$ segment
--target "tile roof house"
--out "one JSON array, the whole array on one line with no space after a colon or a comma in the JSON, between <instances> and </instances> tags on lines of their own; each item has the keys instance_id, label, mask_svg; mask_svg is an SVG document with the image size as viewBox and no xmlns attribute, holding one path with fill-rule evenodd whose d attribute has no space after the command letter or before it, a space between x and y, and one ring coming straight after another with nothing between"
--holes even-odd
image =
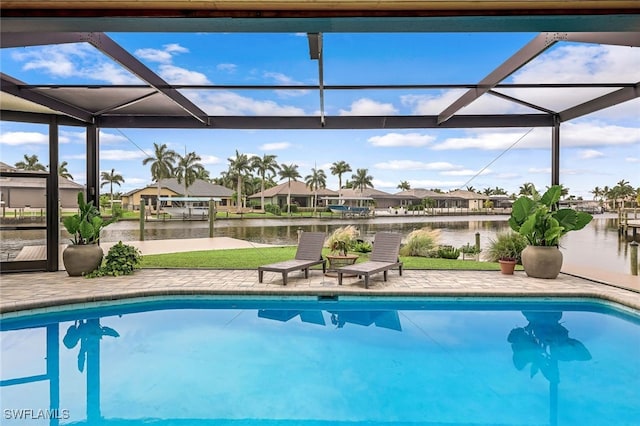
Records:
<instances>
[{"instance_id":1,"label":"tile roof house","mask_svg":"<svg viewBox=\"0 0 640 426\"><path fill-rule=\"evenodd\" d=\"M260 202L261 196L264 195L265 205L270 204L277 205L281 208L285 208L287 203L287 198L290 191L291 197L291 204L295 204L301 207L313 207L313 200L314 192L304 182L298 181L291 181L289 186L289 182L287 181L266 190L263 193L259 192L247 197L251 200ZM338 196L337 192L326 188L317 190L318 203L321 205L321 198L331 196Z\"/></svg>"},{"instance_id":2,"label":"tile roof house","mask_svg":"<svg viewBox=\"0 0 640 426\"><path fill-rule=\"evenodd\" d=\"M228 188L202 180L196 180L192 185L188 187L188 194L185 194L184 183L178 183L176 178L160 179L160 197L208 197L221 199L217 206L224 208L233 205L233 199L234 191ZM124 209L131 210L139 210L141 199L144 199L147 206L155 206L158 193L158 189L157 184L152 184L143 188L135 189L126 193L122 197L122 205Z\"/></svg>"},{"instance_id":3,"label":"tile roof house","mask_svg":"<svg viewBox=\"0 0 640 426\"><path fill-rule=\"evenodd\" d=\"M34 208L41 209L46 208L46 179L41 177L2 177L0 180L0 206L6 208L15 208L19 209L28 208ZM60 204L61 208L77 208L77 193L85 190L84 186L66 178L59 177L59 190ZM19 172L23 173L28 172L0 162L0 170L4 172Z\"/></svg>"}]
</instances>

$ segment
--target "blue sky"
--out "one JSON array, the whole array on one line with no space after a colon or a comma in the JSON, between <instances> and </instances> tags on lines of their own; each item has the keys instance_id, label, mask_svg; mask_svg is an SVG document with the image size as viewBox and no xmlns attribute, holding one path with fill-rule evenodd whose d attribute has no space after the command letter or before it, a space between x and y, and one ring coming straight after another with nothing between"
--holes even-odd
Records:
<instances>
[{"instance_id":1,"label":"blue sky","mask_svg":"<svg viewBox=\"0 0 640 426\"><path fill-rule=\"evenodd\" d=\"M195 151L213 177L228 169L228 161L237 151L250 155L274 154L279 163L297 164L303 179L315 166L326 171L329 189L337 189L337 178L328 171L332 162L347 161L353 170L364 167L374 179L374 188L393 193L401 181L408 181L412 188L438 188L449 190L469 186L479 189L498 186L514 193L526 181L542 188L550 184L550 129L542 128L494 129L452 129L277 131L130 129L104 129L101 134L100 171L115 170L126 178L120 190L124 192L152 183L149 168L141 166L143 158L153 153L153 143L165 144L180 153ZM494 34L335 34L323 34L325 85L371 84L476 84L533 38L535 34L498 33ZM309 59L307 36L303 34L237 34L203 33L136 34L112 33L111 37L167 81L176 84L317 84L318 63ZM593 187L613 186L623 178L638 188L640 183L640 99L635 100L561 124L561 182L575 195L591 199ZM140 84L137 78L87 44L3 49L0 53L1 72L31 84ZM506 83L543 83L640 82L640 48L568 43L558 43L514 74ZM325 114L333 115L437 114L464 92L459 90L362 90L325 93ZM319 111L318 91L293 90L283 91L226 90L182 92L211 115L317 115ZM48 157L47 126L0 122L0 161L13 165L26 154L36 154L45 165ZM540 90L516 89L504 92L556 111L588 100L594 89ZM84 129L62 126L60 156L78 183L84 183ZM460 113L532 112L526 108L486 94ZM595 89L595 93L605 93L614 89Z\"/></svg>"}]
</instances>

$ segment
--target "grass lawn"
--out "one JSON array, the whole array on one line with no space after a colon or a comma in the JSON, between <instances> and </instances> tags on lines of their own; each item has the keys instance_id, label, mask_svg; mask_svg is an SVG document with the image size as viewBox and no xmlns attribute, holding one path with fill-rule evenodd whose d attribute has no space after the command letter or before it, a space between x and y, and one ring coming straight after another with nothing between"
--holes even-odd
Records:
<instances>
[{"instance_id":1,"label":"grass lawn","mask_svg":"<svg viewBox=\"0 0 640 426\"><path fill-rule=\"evenodd\" d=\"M163 254L143 256L142 268L204 268L227 269L256 269L261 265L293 259L295 255L296 246L286 247L258 248L215 250ZM401 257L405 269L465 270L487 270L496 271L500 269L498 263L482 262L467 260L456 260L416 257ZM361 254L358 262L367 260L369 255ZM330 254L327 248L323 254Z\"/></svg>"}]
</instances>

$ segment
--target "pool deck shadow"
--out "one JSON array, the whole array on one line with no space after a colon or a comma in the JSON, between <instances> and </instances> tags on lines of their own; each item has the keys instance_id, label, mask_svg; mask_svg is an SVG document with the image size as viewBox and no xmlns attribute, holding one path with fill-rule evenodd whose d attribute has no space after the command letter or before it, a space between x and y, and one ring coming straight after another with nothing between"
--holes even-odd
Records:
<instances>
[{"instance_id":1,"label":"pool deck shadow","mask_svg":"<svg viewBox=\"0 0 640 426\"><path fill-rule=\"evenodd\" d=\"M388 281L384 282L382 273L372 276L368 290L364 288L364 281L356 277L346 278L340 287L335 277L325 276L319 269L312 269L307 279L302 272L290 273L288 286L283 286L281 273L265 272L263 283L258 283L258 270L188 269L142 269L129 276L92 278L69 277L65 271L51 272L13 273L0 275L0 313L5 317L25 310L38 309L52 310L61 305L86 304L132 298L177 295L185 296L210 295L275 296L284 298L294 296L379 296L414 297L419 296L440 297L561 297L602 299L625 305L640 311L640 279L636 276L616 274L566 265L557 279L547 280L527 277L524 272L518 271L513 275L503 275L498 271L426 270L405 270L400 277L397 270L390 271ZM175 241L137 242L143 255L165 252L269 246L223 237L210 239L181 240L178 246Z\"/></svg>"}]
</instances>

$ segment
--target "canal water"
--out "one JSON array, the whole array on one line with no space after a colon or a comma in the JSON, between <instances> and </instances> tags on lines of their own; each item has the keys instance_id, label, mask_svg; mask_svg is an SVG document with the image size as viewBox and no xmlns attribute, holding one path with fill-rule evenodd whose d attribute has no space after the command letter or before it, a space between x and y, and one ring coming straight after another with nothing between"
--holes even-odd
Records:
<instances>
[{"instance_id":1,"label":"canal water","mask_svg":"<svg viewBox=\"0 0 640 426\"><path fill-rule=\"evenodd\" d=\"M361 239L371 241L377 231L392 231L407 235L413 230L427 227L440 230L440 243L460 247L467 244L475 244L476 233L480 236L481 248L485 249L498 232L508 230L508 216L482 216L438 217L410 216L398 217L390 216L365 219L327 219L323 218L285 219L248 219L216 220L215 225L215 237L229 237L253 242L280 245L295 244L298 230L309 231L321 231L328 234L340 226L353 225L359 229ZM609 271L630 274L630 240L618 235L617 215L604 214L594 216L593 221L583 230L567 234L561 241L561 248L566 262ZM160 222L150 221L145 223L145 240L175 239L178 245L180 239L209 237L208 221L172 221ZM4 231L0 243L2 260L12 259L23 245L45 244L44 231ZM102 238L103 242L132 241L139 240L139 223L135 221L121 221L110 225L103 231ZM62 241L66 233L62 230Z\"/></svg>"}]
</instances>

